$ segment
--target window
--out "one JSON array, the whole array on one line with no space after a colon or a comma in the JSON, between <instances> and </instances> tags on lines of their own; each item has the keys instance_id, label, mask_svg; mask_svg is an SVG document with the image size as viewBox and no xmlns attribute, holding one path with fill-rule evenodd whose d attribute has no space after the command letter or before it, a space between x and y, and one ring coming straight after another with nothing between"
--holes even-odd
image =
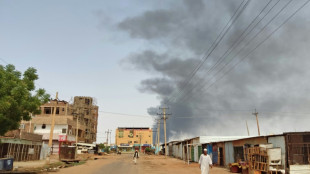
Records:
<instances>
[{"instance_id":1,"label":"window","mask_svg":"<svg viewBox=\"0 0 310 174\"><path fill-rule=\"evenodd\" d=\"M129 138L133 138L134 137L133 132L133 130L130 130L130 132L128 136Z\"/></svg>"},{"instance_id":2,"label":"window","mask_svg":"<svg viewBox=\"0 0 310 174\"><path fill-rule=\"evenodd\" d=\"M138 135L135 136L138 137Z\"/></svg>"},{"instance_id":3,"label":"window","mask_svg":"<svg viewBox=\"0 0 310 174\"><path fill-rule=\"evenodd\" d=\"M149 142L145 141L146 144Z\"/></svg>"},{"instance_id":4,"label":"window","mask_svg":"<svg viewBox=\"0 0 310 174\"><path fill-rule=\"evenodd\" d=\"M90 103L90 99L85 99L85 104L89 105Z\"/></svg>"},{"instance_id":5,"label":"window","mask_svg":"<svg viewBox=\"0 0 310 174\"><path fill-rule=\"evenodd\" d=\"M65 108L62 108L62 111L65 111Z\"/></svg>"},{"instance_id":6,"label":"window","mask_svg":"<svg viewBox=\"0 0 310 174\"><path fill-rule=\"evenodd\" d=\"M128 144L131 144L132 142L133 141L128 141Z\"/></svg>"},{"instance_id":7,"label":"window","mask_svg":"<svg viewBox=\"0 0 310 174\"><path fill-rule=\"evenodd\" d=\"M46 128L46 124L42 124L42 129L45 129Z\"/></svg>"},{"instance_id":8,"label":"window","mask_svg":"<svg viewBox=\"0 0 310 174\"><path fill-rule=\"evenodd\" d=\"M59 107L57 107L56 110L56 114L59 114Z\"/></svg>"},{"instance_id":9,"label":"window","mask_svg":"<svg viewBox=\"0 0 310 174\"><path fill-rule=\"evenodd\" d=\"M67 133L67 130L66 129L62 129L62 133Z\"/></svg>"},{"instance_id":10,"label":"window","mask_svg":"<svg viewBox=\"0 0 310 174\"><path fill-rule=\"evenodd\" d=\"M44 107L44 114L51 114L51 107Z\"/></svg>"},{"instance_id":11,"label":"window","mask_svg":"<svg viewBox=\"0 0 310 174\"><path fill-rule=\"evenodd\" d=\"M119 133L119 138L123 138L123 132L124 134L123 130L120 130Z\"/></svg>"},{"instance_id":12,"label":"window","mask_svg":"<svg viewBox=\"0 0 310 174\"><path fill-rule=\"evenodd\" d=\"M134 143L138 143L138 141L134 141Z\"/></svg>"}]
</instances>

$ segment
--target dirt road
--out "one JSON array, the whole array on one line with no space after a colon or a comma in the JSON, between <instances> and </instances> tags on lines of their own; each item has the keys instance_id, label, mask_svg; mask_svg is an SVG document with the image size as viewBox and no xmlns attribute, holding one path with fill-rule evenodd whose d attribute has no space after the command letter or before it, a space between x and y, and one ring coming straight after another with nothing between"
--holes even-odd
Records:
<instances>
[{"instance_id":1,"label":"dirt road","mask_svg":"<svg viewBox=\"0 0 310 174\"><path fill-rule=\"evenodd\" d=\"M61 169L57 174L76 174L80 173L89 174L124 174L122 173L131 174L179 174L200 173L197 163L193 163L189 165L185 164L184 161L177 159L168 157L151 155L152 156L145 155L141 155L136 165L133 163L132 154L128 154L116 155L112 154L107 156L102 157L102 159L94 160L89 161L85 164L73 167ZM213 174L228 174L229 172L225 169L221 168L213 167L210 173Z\"/></svg>"}]
</instances>

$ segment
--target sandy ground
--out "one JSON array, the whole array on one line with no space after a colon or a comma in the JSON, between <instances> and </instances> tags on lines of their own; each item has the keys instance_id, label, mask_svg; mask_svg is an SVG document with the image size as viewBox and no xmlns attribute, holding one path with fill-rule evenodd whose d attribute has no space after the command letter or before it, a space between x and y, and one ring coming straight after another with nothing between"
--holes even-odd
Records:
<instances>
[{"instance_id":1,"label":"sandy ground","mask_svg":"<svg viewBox=\"0 0 310 174\"><path fill-rule=\"evenodd\" d=\"M37 161L18 162L14 162L13 164L13 168L23 169L24 168L28 168L28 169L41 167L45 165L46 164L48 164L48 161L46 160L39 160ZM50 159L50 163L55 163L59 161L58 159Z\"/></svg>"},{"instance_id":2,"label":"sandy ground","mask_svg":"<svg viewBox=\"0 0 310 174\"><path fill-rule=\"evenodd\" d=\"M99 173L104 174L124 174L122 173L131 174L145 174L143 173L152 174L167 174L165 173L174 174L184 174L195 173L199 174L200 170L197 163L192 163L188 166L184 161L169 157L165 158L164 156L147 155L143 155L138 159L138 163L136 165L133 163L132 154L127 154L117 155L113 154L111 155L104 156L100 159L96 160L90 160L85 164L73 167L60 169L56 174L66 174L70 173L72 174L76 173L93 174ZM226 169L215 167L213 167L210 172L210 174L226 174L230 173Z\"/></svg>"}]
</instances>

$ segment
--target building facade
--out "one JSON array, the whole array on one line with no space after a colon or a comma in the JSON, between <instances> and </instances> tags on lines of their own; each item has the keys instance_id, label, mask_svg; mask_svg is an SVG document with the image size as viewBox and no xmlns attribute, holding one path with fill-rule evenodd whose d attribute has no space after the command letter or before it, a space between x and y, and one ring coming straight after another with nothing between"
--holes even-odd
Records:
<instances>
[{"instance_id":1,"label":"building facade","mask_svg":"<svg viewBox=\"0 0 310 174\"><path fill-rule=\"evenodd\" d=\"M118 150L125 151L131 151L138 150L144 152L145 148L150 147L151 147L153 142L152 143L153 138L152 135L153 133L151 128L145 127L118 127L120 128L116 129L115 136L115 144L117 145L118 149Z\"/></svg>"},{"instance_id":2,"label":"building facade","mask_svg":"<svg viewBox=\"0 0 310 174\"><path fill-rule=\"evenodd\" d=\"M52 100L47 103L40 106L41 111L41 115L35 115L31 120L26 122L22 120L20 128L22 131L34 133L38 134L43 135L43 142L47 145L49 140L53 113L56 107L55 118L55 123L52 140L53 140L52 153L58 153L59 147L65 145L71 145L76 142L83 143L92 143L96 142L97 127L98 121L98 107L94 103L93 98L89 97L76 96L73 103L69 103L65 101Z\"/></svg>"}]
</instances>

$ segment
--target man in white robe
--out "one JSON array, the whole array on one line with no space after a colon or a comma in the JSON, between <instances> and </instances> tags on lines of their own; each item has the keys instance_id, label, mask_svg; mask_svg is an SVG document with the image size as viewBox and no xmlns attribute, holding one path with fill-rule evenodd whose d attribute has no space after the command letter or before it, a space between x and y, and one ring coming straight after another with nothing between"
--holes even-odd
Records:
<instances>
[{"instance_id":1,"label":"man in white robe","mask_svg":"<svg viewBox=\"0 0 310 174\"><path fill-rule=\"evenodd\" d=\"M209 174L209 170L211 166L212 169L212 162L211 158L207 153L207 149L204 149L204 153L202 154L201 155L199 161L199 167L201 170L201 174Z\"/></svg>"}]
</instances>

